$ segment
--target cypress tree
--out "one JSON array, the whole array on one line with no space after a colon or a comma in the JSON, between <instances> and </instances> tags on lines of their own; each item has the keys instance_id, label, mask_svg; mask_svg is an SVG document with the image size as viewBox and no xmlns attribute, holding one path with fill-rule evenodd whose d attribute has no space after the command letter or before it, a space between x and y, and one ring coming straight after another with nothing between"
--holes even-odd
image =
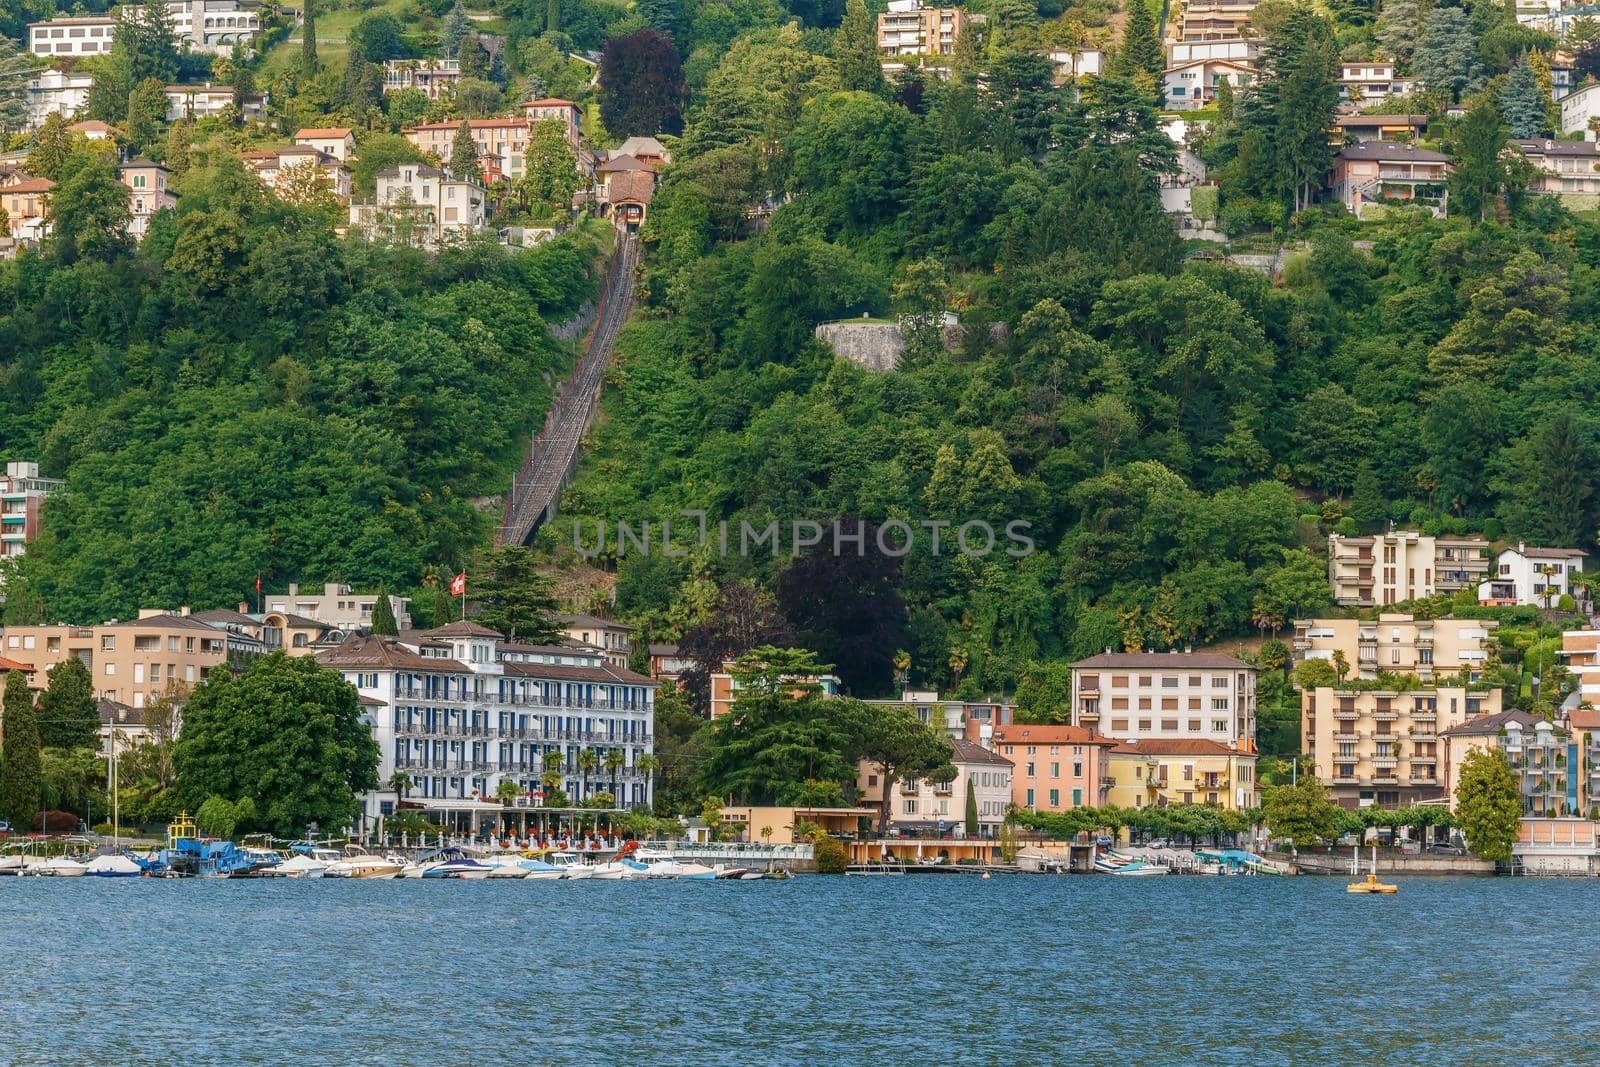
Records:
<instances>
[{"instance_id":1,"label":"cypress tree","mask_svg":"<svg viewBox=\"0 0 1600 1067\"><path fill-rule=\"evenodd\" d=\"M38 729L41 745L54 748L92 747L97 743L100 722L92 679L87 667L81 660L74 656L64 660L49 672L48 687L38 700Z\"/></svg>"},{"instance_id":2,"label":"cypress tree","mask_svg":"<svg viewBox=\"0 0 1600 1067\"><path fill-rule=\"evenodd\" d=\"M1110 65L1110 72L1131 78L1143 73L1149 75L1156 84L1160 83L1165 67L1165 53L1157 35L1155 18L1147 0L1134 0L1128 6L1128 18L1121 43Z\"/></svg>"},{"instance_id":3,"label":"cypress tree","mask_svg":"<svg viewBox=\"0 0 1600 1067\"><path fill-rule=\"evenodd\" d=\"M397 620L390 601L390 597L386 587L380 586L375 606L372 614L371 631L374 635L384 635L393 636L398 634Z\"/></svg>"},{"instance_id":4,"label":"cypress tree","mask_svg":"<svg viewBox=\"0 0 1600 1067\"><path fill-rule=\"evenodd\" d=\"M546 33L557 32L560 28L560 0L547 0L545 23L545 29Z\"/></svg>"},{"instance_id":5,"label":"cypress tree","mask_svg":"<svg viewBox=\"0 0 1600 1067\"><path fill-rule=\"evenodd\" d=\"M473 140L470 120L463 119L454 137L448 169L453 177L459 180L481 180L477 149Z\"/></svg>"},{"instance_id":6,"label":"cypress tree","mask_svg":"<svg viewBox=\"0 0 1600 1067\"><path fill-rule=\"evenodd\" d=\"M863 0L847 0L845 15L835 33L834 54L841 87L846 90L862 91L882 94L887 86L879 60L874 23Z\"/></svg>"},{"instance_id":7,"label":"cypress tree","mask_svg":"<svg viewBox=\"0 0 1600 1067\"><path fill-rule=\"evenodd\" d=\"M36 712L25 674L12 670L7 676L3 699L3 778L0 784L0 803L12 825L22 832L31 831L40 805L41 783L40 738Z\"/></svg>"},{"instance_id":8,"label":"cypress tree","mask_svg":"<svg viewBox=\"0 0 1600 1067\"><path fill-rule=\"evenodd\" d=\"M979 816L973 781L969 775L967 782L966 806L965 813L966 832L968 837L977 837L979 833Z\"/></svg>"},{"instance_id":9,"label":"cypress tree","mask_svg":"<svg viewBox=\"0 0 1600 1067\"><path fill-rule=\"evenodd\" d=\"M1374 529L1388 516L1388 503L1383 495L1379 478L1374 466L1369 462L1362 464L1355 479L1350 507L1348 513L1363 532Z\"/></svg>"},{"instance_id":10,"label":"cypress tree","mask_svg":"<svg viewBox=\"0 0 1600 1067\"><path fill-rule=\"evenodd\" d=\"M303 16L303 37L300 70L302 77L307 80L315 76L319 66L317 52L315 21L315 0L305 0Z\"/></svg>"}]
</instances>

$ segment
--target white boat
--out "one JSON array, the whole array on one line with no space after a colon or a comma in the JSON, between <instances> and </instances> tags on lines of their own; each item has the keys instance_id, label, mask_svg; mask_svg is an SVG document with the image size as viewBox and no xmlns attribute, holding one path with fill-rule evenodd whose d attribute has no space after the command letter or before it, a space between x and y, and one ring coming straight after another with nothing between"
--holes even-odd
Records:
<instances>
[{"instance_id":1,"label":"white boat","mask_svg":"<svg viewBox=\"0 0 1600 1067\"><path fill-rule=\"evenodd\" d=\"M106 855L96 857L87 863L83 872L84 877L102 877L106 878L139 877L143 875L143 869L137 863L125 856L119 855Z\"/></svg>"},{"instance_id":2,"label":"white boat","mask_svg":"<svg viewBox=\"0 0 1600 1067\"><path fill-rule=\"evenodd\" d=\"M647 869L644 877L651 878L678 878L684 873L684 864L669 858L665 858L646 863Z\"/></svg>"},{"instance_id":3,"label":"white boat","mask_svg":"<svg viewBox=\"0 0 1600 1067\"><path fill-rule=\"evenodd\" d=\"M1148 864L1141 860L1135 860L1110 872L1112 874L1118 876L1146 876L1165 875L1169 873L1168 868L1152 864Z\"/></svg>"},{"instance_id":4,"label":"white boat","mask_svg":"<svg viewBox=\"0 0 1600 1067\"><path fill-rule=\"evenodd\" d=\"M425 879L477 880L488 878L497 867L470 859L463 858L449 860L432 864L423 871L421 877Z\"/></svg>"},{"instance_id":5,"label":"white boat","mask_svg":"<svg viewBox=\"0 0 1600 1067\"><path fill-rule=\"evenodd\" d=\"M562 877L569 880L580 880L592 878L595 871L594 867L583 863L581 859L569 853L556 853L549 856L547 862L559 871Z\"/></svg>"},{"instance_id":6,"label":"white boat","mask_svg":"<svg viewBox=\"0 0 1600 1067\"><path fill-rule=\"evenodd\" d=\"M644 878L648 876L649 866L628 860L620 860L593 866L593 878L600 880L635 880Z\"/></svg>"},{"instance_id":7,"label":"white boat","mask_svg":"<svg viewBox=\"0 0 1600 1067\"><path fill-rule=\"evenodd\" d=\"M328 866L324 876L329 878L390 879L399 876L406 865L391 858L367 854L352 856L348 856Z\"/></svg>"},{"instance_id":8,"label":"white boat","mask_svg":"<svg viewBox=\"0 0 1600 1067\"><path fill-rule=\"evenodd\" d=\"M298 853L275 866L266 869L264 873L268 876L302 879L323 878L330 864L302 853Z\"/></svg>"},{"instance_id":9,"label":"white boat","mask_svg":"<svg viewBox=\"0 0 1600 1067\"><path fill-rule=\"evenodd\" d=\"M716 880L718 872L715 868L693 862L680 864L680 871L675 877L679 880Z\"/></svg>"},{"instance_id":10,"label":"white boat","mask_svg":"<svg viewBox=\"0 0 1600 1067\"><path fill-rule=\"evenodd\" d=\"M560 880L566 876L566 870L536 858L526 858L518 861L516 865L525 872L525 877L530 880Z\"/></svg>"},{"instance_id":11,"label":"white boat","mask_svg":"<svg viewBox=\"0 0 1600 1067\"><path fill-rule=\"evenodd\" d=\"M504 862L492 865L487 878L492 879L520 879L528 877L529 872L519 862Z\"/></svg>"},{"instance_id":12,"label":"white boat","mask_svg":"<svg viewBox=\"0 0 1600 1067\"><path fill-rule=\"evenodd\" d=\"M86 873L87 864L62 856L49 858L29 872L43 876L70 877L82 876Z\"/></svg>"}]
</instances>

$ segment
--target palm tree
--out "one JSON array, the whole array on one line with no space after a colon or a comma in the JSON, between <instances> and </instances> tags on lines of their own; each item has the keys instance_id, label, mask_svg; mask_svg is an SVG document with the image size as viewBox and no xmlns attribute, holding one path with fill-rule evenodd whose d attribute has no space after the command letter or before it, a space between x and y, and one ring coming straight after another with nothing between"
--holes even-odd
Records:
<instances>
[{"instance_id":1,"label":"palm tree","mask_svg":"<svg viewBox=\"0 0 1600 1067\"><path fill-rule=\"evenodd\" d=\"M565 770L561 752L557 750L544 752L541 757L542 772L540 778L540 782L546 790L552 792L561 788L564 780Z\"/></svg>"},{"instance_id":2,"label":"palm tree","mask_svg":"<svg viewBox=\"0 0 1600 1067\"><path fill-rule=\"evenodd\" d=\"M625 763L625 758L620 749L613 748L606 752L602 761L603 765L610 775L613 796L619 795L618 786L618 773Z\"/></svg>"},{"instance_id":3,"label":"palm tree","mask_svg":"<svg viewBox=\"0 0 1600 1067\"><path fill-rule=\"evenodd\" d=\"M397 804L404 801L407 792L414 784L405 772L396 770L390 777L388 785L397 795Z\"/></svg>"},{"instance_id":4,"label":"palm tree","mask_svg":"<svg viewBox=\"0 0 1600 1067\"><path fill-rule=\"evenodd\" d=\"M647 753L636 758L635 767L646 776L647 782L651 782L652 788L646 792L653 799L654 795L653 786L653 775L661 767L660 758L652 753Z\"/></svg>"},{"instance_id":5,"label":"palm tree","mask_svg":"<svg viewBox=\"0 0 1600 1067\"><path fill-rule=\"evenodd\" d=\"M517 783L510 779L502 779L495 790L495 797L501 801L504 806L509 808L523 792L523 788Z\"/></svg>"},{"instance_id":6,"label":"palm tree","mask_svg":"<svg viewBox=\"0 0 1600 1067\"><path fill-rule=\"evenodd\" d=\"M588 775L597 768L599 761L594 751L584 747L578 752L576 761L580 774L580 800L587 798L587 783Z\"/></svg>"}]
</instances>

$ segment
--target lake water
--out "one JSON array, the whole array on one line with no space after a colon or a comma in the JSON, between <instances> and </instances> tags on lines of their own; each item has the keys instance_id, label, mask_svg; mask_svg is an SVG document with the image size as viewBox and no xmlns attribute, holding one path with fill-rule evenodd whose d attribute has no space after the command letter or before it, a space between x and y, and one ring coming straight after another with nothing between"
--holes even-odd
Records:
<instances>
[{"instance_id":1,"label":"lake water","mask_svg":"<svg viewBox=\"0 0 1600 1067\"><path fill-rule=\"evenodd\" d=\"M1396 898L1348 896L1342 878L802 877L784 883L315 881L0 880L0 1063L218 1062L411 1064L578 1063L1033 1063L1085 1058L1101 1064L1338 1064L1595 1063L1600 1053L1600 881L1405 878Z\"/></svg>"}]
</instances>

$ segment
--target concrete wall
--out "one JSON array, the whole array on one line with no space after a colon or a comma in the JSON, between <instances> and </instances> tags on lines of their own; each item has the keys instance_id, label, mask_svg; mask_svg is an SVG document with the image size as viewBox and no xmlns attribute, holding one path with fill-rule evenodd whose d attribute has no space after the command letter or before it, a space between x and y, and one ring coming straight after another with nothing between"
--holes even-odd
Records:
<instances>
[{"instance_id":1,"label":"concrete wall","mask_svg":"<svg viewBox=\"0 0 1600 1067\"><path fill-rule=\"evenodd\" d=\"M894 323L850 322L824 323L816 327L815 336L831 347L838 356L869 370L878 371L890 371L898 367L905 345L900 326Z\"/></svg>"},{"instance_id":2,"label":"concrete wall","mask_svg":"<svg viewBox=\"0 0 1600 1067\"><path fill-rule=\"evenodd\" d=\"M1376 868L1380 874L1424 875L1492 875L1495 870L1495 863L1468 855L1460 856L1446 854L1428 853L1412 855L1396 854L1390 850L1379 849ZM1349 876L1351 865L1350 849L1331 853L1300 852L1294 862L1299 874L1320 874ZM1371 848L1364 848L1361 854L1361 875L1368 873L1372 859Z\"/></svg>"}]
</instances>

